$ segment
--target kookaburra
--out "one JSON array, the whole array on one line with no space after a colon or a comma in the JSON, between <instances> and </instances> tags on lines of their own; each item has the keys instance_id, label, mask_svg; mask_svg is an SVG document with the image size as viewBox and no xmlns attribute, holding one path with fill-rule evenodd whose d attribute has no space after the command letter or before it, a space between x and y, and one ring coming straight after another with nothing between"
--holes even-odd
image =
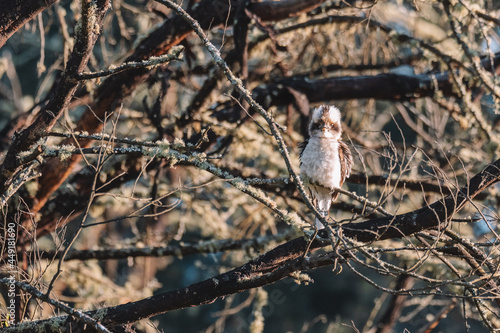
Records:
<instances>
[{"instance_id":1,"label":"kookaburra","mask_svg":"<svg viewBox=\"0 0 500 333\"><path fill-rule=\"evenodd\" d=\"M310 196L317 209L324 217L328 216L329 210L332 202L337 198L338 194L334 189L341 187L345 180L350 174L352 163L352 155L347 145L341 141L341 136L342 132L340 111L334 106L322 105L313 110L309 126L309 138L301 144L300 161L300 168L302 177L308 180L307 187ZM315 224L318 229L324 228L323 224L316 218Z\"/></svg>"}]
</instances>

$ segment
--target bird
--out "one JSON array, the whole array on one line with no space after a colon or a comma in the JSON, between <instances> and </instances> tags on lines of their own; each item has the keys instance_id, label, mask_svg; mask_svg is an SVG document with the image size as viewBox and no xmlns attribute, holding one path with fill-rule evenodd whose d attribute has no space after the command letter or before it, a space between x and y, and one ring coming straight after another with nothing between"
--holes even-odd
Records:
<instances>
[{"instance_id":1,"label":"bird","mask_svg":"<svg viewBox=\"0 0 500 333\"><path fill-rule=\"evenodd\" d=\"M345 179L349 177L351 171L353 160L349 147L341 139L342 132L341 115L339 109L332 105L322 105L313 109L308 128L309 137L300 145L300 169L301 177L306 180L306 186L313 203L323 217L327 217L332 203L337 198L339 193L335 189L343 185ZM314 224L318 230L324 228L324 226L317 217Z\"/></svg>"}]
</instances>

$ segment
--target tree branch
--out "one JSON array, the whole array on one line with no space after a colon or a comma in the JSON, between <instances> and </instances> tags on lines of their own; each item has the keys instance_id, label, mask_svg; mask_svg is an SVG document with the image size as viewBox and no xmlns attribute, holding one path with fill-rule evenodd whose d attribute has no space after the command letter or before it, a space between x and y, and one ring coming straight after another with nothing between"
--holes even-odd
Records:
<instances>
[{"instance_id":1,"label":"tree branch","mask_svg":"<svg viewBox=\"0 0 500 333\"><path fill-rule=\"evenodd\" d=\"M303 12L312 10L319 6L322 3L326 0L286 0L284 1L272 1L252 2L249 6L249 10L259 17L262 21L281 20L299 15Z\"/></svg>"},{"instance_id":2,"label":"tree branch","mask_svg":"<svg viewBox=\"0 0 500 333\"><path fill-rule=\"evenodd\" d=\"M106 249L102 250L73 250L69 251L65 258L65 261L76 260L87 260L91 259L104 260L113 260L140 257L155 257L178 256L184 256L196 254L205 254L236 250L257 249L261 249L273 242L280 242L291 238L289 233L283 234L269 236L264 236L248 239L229 239L205 241L197 243L161 246L153 247L131 248ZM59 252L53 251L37 251L36 257L42 259L59 259L63 253ZM27 255L28 258L34 256L30 251Z\"/></svg>"},{"instance_id":3,"label":"tree branch","mask_svg":"<svg viewBox=\"0 0 500 333\"><path fill-rule=\"evenodd\" d=\"M39 13L46 9L58 0L0 0L0 8L3 8L0 12L0 49L4 45L11 36L25 24L34 18Z\"/></svg>"}]
</instances>

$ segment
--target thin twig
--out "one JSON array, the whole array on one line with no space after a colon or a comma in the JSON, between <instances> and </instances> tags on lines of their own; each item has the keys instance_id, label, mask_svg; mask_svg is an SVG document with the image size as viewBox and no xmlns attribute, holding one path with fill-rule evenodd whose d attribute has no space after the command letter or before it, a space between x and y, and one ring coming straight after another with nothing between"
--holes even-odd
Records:
<instances>
[{"instance_id":1,"label":"thin twig","mask_svg":"<svg viewBox=\"0 0 500 333\"><path fill-rule=\"evenodd\" d=\"M155 57L150 57L149 59L138 62L128 62L121 65L117 67L111 67L107 70L97 72L89 73L85 72L79 73L76 77L77 80L84 80L93 79L101 77L114 75L127 70L136 69L145 67L149 69L177 60L177 61L182 60L182 53L184 50L184 46L177 46L172 48L172 52L166 55Z\"/></svg>"}]
</instances>

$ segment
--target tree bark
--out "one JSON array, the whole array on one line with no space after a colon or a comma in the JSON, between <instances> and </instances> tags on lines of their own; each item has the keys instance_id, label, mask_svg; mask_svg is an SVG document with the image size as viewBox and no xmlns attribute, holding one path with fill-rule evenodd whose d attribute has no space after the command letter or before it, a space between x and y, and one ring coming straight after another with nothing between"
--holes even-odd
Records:
<instances>
[{"instance_id":1,"label":"tree bark","mask_svg":"<svg viewBox=\"0 0 500 333\"><path fill-rule=\"evenodd\" d=\"M0 0L0 8L3 8L0 12L0 49L4 46L8 39L25 24L31 20L39 13L46 9L58 0Z\"/></svg>"}]
</instances>

